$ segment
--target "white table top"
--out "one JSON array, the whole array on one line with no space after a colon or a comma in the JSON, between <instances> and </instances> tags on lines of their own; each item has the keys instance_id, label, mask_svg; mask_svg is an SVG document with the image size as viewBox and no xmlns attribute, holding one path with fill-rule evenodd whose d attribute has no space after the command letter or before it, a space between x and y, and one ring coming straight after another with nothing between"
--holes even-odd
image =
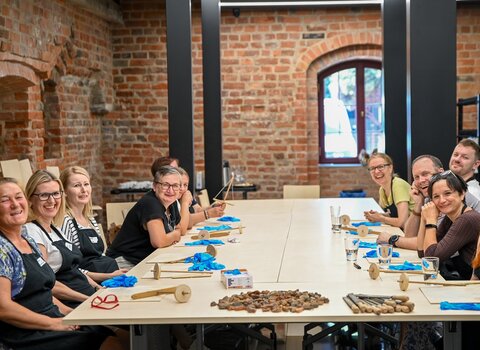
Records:
<instances>
[{"instance_id":1,"label":"white table top","mask_svg":"<svg viewBox=\"0 0 480 350\"><path fill-rule=\"evenodd\" d=\"M231 226L244 225L243 234L231 233L229 237L238 237L240 243L229 243L222 237L226 245L217 247L217 262L226 265L227 269L246 268L253 276L255 290L287 290L298 289L322 294L330 299L330 303L301 313L275 313L258 310L255 314L222 310L210 306L211 301L216 301L225 296L249 291L245 289L225 289L220 280L220 272L216 270L211 278L177 279L163 279L159 280L140 278L154 266L144 261L175 257L186 257L205 250L205 247L170 247L158 250L129 272L139 277L139 281L135 287L126 289L110 289L96 293L116 293L120 299L120 306L112 310L91 309L90 302L93 296L65 318L65 323L82 325L91 324L150 324L280 322L314 322L417 321L435 320L442 321L465 320L478 320L480 314L470 311L441 311L438 304L430 304L421 291L421 284L411 284L407 292L400 291L397 281L399 274L381 274L378 280L371 280L367 271L369 264L366 259L361 258L356 262L362 266L362 270L355 269L351 262L346 261L343 243L345 233L333 235L330 229L330 205L342 205L341 213L349 215L352 220L363 221L363 210L380 209L372 198L327 199L254 200L232 201L233 206L227 206L227 214L241 219L241 223L235 223ZM395 313L378 316L374 314L353 314L341 298L349 293L392 295L408 295L415 304L415 310L409 314ZM192 289L191 299L186 303L177 303L172 295L163 295L159 297L130 301L129 296L135 292L173 286L187 283ZM406 260L418 260L417 252L394 249ZM163 268L187 269L190 264L173 264ZM375 230L401 231L390 227L375 227ZM187 235L178 245L191 240ZM423 277L417 275L409 278L419 280ZM360 249L359 258L367 250Z\"/></svg>"}]
</instances>

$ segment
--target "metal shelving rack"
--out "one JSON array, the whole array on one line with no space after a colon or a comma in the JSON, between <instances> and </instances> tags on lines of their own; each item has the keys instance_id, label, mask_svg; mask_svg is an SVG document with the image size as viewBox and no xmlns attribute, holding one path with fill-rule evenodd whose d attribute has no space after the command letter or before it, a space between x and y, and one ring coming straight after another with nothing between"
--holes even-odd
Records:
<instances>
[{"instance_id":1,"label":"metal shelving rack","mask_svg":"<svg viewBox=\"0 0 480 350\"><path fill-rule=\"evenodd\" d=\"M457 141L462 140L460 139L475 137L480 141L480 95L472 97L463 99L459 99L457 103L458 115L457 137ZM477 105L476 111L477 117L477 129L463 129L463 107L468 105Z\"/></svg>"}]
</instances>

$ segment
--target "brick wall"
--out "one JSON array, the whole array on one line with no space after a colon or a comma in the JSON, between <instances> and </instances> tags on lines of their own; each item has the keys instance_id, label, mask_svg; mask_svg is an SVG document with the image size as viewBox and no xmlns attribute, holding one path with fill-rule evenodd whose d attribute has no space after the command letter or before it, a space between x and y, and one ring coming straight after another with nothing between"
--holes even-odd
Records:
<instances>
[{"instance_id":1,"label":"brick wall","mask_svg":"<svg viewBox=\"0 0 480 350\"><path fill-rule=\"evenodd\" d=\"M459 7L457 11L457 98L469 98L480 94L480 7L464 5ZM471 129L476 129L477 121L476 115L477 111L475 106L466 106L464 109L464 128Z\"/></svg>"},{"instance_id":2,"label":"brick wall","mask_svg":"<svg viewBox=\"0 0 480 350\"><path fill-rule=\"evenodd\" d=\"M108 195L109 191L123 181L135 179L148 179L151 160L168 152L167 88L164 1L121 0L124 25L111 24L88 12L75 8L63 1L4 0L0 7L0 159L28 157L35 166L81 164L93 174L96 202L124 199ZM248 180L259 184L262 190L248 196L252 198L279 198L285 183L320 184L322 196L336 196L341 189L364 187L369 195L376 196L377 189L363 167L318 167L318 118L316 77L318 72L336 63L355 58L381 59L381 21L379 9L341 9L253 11L243 10L237 19L228 9L223 12L221 28L224 158L230 160L231 166L243 169ZM458 6L458 97L468 97L479 93L480 87L479 56L480 8L472 6ZM192 19L192 47L196 170L203 170L203 131L201 26L198 3L194 3ZM44 140L59 140L58 148L45 145ZM474 123L471 113L467 118L467 126ZM46 85L54 90L42 89Z\"/></svg>"},{"instance_id":3,"label":"brick wall","mask_svg":"<svg viewBox=\"0 0 480 350\"><path fill-rule=\"evenodd\" d=\"M1 132L0 159L29 158L34 169L43 168L47 165L57 165L61 168L75 164L86 167L91 173L94 187L94 201L101 201L103 167L101 162L102 118L107 106L113 104L112 75L112 44L110 24L91 13L74 7L63 1L3 0L0 5L0 109L0 126ZM45 141L56 144L46 146Z\"/></svg>"}]
</instances>

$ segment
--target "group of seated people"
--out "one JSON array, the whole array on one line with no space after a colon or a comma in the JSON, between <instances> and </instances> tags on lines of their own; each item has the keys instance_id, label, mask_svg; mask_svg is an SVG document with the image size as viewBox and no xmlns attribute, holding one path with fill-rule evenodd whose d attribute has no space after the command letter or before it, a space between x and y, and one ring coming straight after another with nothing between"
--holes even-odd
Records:
<instances>
[{"instance_id":1,"label":"group of seated people","mask_svg":"<svg viewBox=\"0 0 480 350\"><path fill-rule=\"evenodd\" d=\"M407 249L417 250L419 257L427 256L438 257L440 262L440 273L445 280L478 280L480 276L480 186L474 175L480 164L480 149L477 143L466 138L458 143L450 157L449 170L445 171L440 160L432 155L422 155L413 160L412 165L413 182L411 185L394 174L392 160L387 154L375 153L369 158L368 167L372 178L379 186L379 202L385 213L373 211L365 212L365 218L371 221L384 223L401 228L405 236L395 235L384 232L378 236L377 243L389 243L396 247ZM424 324L416 323L407 326L404 348L433 348L434 342L430 336L437 327L431 323ZM463 323L462 349L476 349L476 341L473 336L475 328L479 326L478 322Z\"/></svg>"},{"instance_id":2,"label":"group of seated people","mask_svg":"<svg viewBox=\"0 0 480 350\"><path fill-rule=\"evenodd\" d=\"M387 242L399 248L418 250L419 257L426 256L439 257L441 264L440 272L445 279L466 279L477 278L476 274L480 274L480 270L474 272L473 268L478 268L472 262L475 258L480 230L480 187L474 173L480 164L480 149L477 143L465 138L454 149L449 164L449 170L445 171L440 160L432 155L422 155L413 160L412 167L413 183L410 185L394 173L392 160L387 154L375 153L368 159L368 169L373 180L380 185L379 194L379 202L385 213L373 211L365 212L365 218L371 221L380 222L403 228L404 236L380 233L377 242Z\"/></svg>"},{"instance_id":3,"label":"group of seated people","mask_svg":"<svg viewBox=\"0 0 480 350\"><path fill-rule=\"evenodd\" d=\"M24 191L13 178L0 178L0 326L0 348L27 349L123 349L128 347L128 332L115 327L84 327L62 325L62 318L99 289L102 281L123 274L157 248L177 243L191 226L210 217L219 217L224 214L225 204L215 204L204 210L194 200L188 188L189 177L185 171L178 167L178 159L160 158L151 166L154 177L152 190L143 196L129 212L121 229L108 251L104 255L105 246L92 210L92 192L89 173L83 168L74 166L64 169L59 178L45 170L38 170L29 178Z\"/></svg>"},{"instance_id":4,"label":"group of seated people","mask_svg":"<svg viewBox=\"0 0 480 350\"><path fill-rule=\"evenodd\" d=\"M219 217L224 214L225 203L215 203L205 210L199 206L188 189L189 177L174 158L163 157L156 160L151 169L153 180L152 190L145 194L129 211L118 234L104 255L105 247L92 211L92 191L89 174L85 169L75 166L64 169L59 178L44 170L38 170L32 175L23 191L14 179L6 178L0 180L0 317L0 338L6 346L16 349L35 349L100 348L121 349L129 342L121 341L126 332L121 329L110 327L82 327L62 325L62 318L96 291L102 281L125 273L157 249L177 243L192 226L211 217ZM445 171L439 159L431 155L418 156L412 163L413 183L409 184L394 174L392 158L382 153L373 153L368 162L368 169L373 180L380 186L379 193L380 205L386 213L371 211L365 212L365 219L403 228L404 237L383 233L379 235L378 242L388 242L397 247L417 250L420 256L436 256L440 258L442 276L447 279L480 279L480 254L477 248L480 226L480 186L473 176L479 164L479 145L470 140L462 140L454 150L449 164L450 170Z\"/></svg>"}]
</instances>

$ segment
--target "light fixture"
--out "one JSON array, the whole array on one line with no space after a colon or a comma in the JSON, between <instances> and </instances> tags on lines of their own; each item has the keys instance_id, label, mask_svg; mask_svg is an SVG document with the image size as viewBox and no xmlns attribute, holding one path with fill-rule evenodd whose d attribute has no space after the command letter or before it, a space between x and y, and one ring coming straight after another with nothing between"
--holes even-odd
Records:
<instances>
[{"instance_id":1,"label":"light fixture","mask_svg":"<svg viewBox=\"0 0 480 350\"><path fill-rule=\"evenodd\" d=\"M239 1L235 2L227 1L221 1L220 4L221 7L287 7L313 7L336 6L341 6L364 5L382 5L383 0L319 0L315 1Z\"/></svg>"}]
</instances>

